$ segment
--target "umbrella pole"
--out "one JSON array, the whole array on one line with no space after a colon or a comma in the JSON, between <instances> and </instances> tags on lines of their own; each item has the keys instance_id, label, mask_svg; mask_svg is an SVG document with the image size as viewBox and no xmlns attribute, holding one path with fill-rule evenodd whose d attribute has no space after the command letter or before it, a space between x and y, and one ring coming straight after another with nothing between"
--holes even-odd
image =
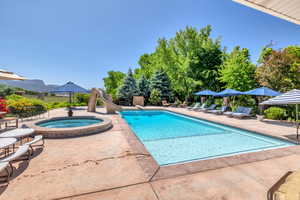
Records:
<instances>
[{"instance_id":1,"label":"umbrella pole","mask_svg":"<svg viewBox=\"0 0 300 200\"><path fill-rule=\"evenodd\" d=\"M297 135L297 140L299 136L298 132L299 134L299 128L298 115L298 104L296 104L296 121Z\"/></svg>"},{"instance_id":2,"label":"umbrella pole","mask_svg":"<svg viewBox=\"0 0 300 200\"><path fill-rule=\"evenodd\" d=\"M69 107L68 116L71 117L73 116L73 113L71 105L72 101L72 94L73 93L69 92L69 103L70 103Z\"/></svg>"}]
</instances>

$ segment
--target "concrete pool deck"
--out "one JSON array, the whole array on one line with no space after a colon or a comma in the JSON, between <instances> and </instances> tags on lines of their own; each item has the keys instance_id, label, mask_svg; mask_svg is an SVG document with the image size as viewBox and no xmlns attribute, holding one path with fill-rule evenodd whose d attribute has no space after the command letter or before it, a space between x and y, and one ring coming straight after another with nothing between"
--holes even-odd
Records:
<instances>
[{"instance_id":1,"label":"concrete pool deck","mask_svg":"<svg viewBox=\"0 0 300 200\"><path fill-rule=\"evenodd\" d=\"M203 170L199 171L191 167L183 168L179 165L172 166L172 175L166 175L166 171L161 171L163 179L159 177L152 158L139 144L135 144L135 140L129 137L128 125L117 115L110 115L102 114L105 109L99 108L97 113L87 113L84 109L75 111L75 115L85 115L104 116L112 120L113 128L103 133L76 138L62 139L52 139L46 140L44 149L38 149L29 163L25 162L13 164L16 168L15 173L9 185L0 187L0 200L41 199L60 199L85 200L98 199L113 200L117 199L128 200L179 200L183 199L196 200L202 199L243 200L252 200L266 199L267 192L276 181L288 171L300 169L300 146L278 149L275 156L265 156L265 151L259 152L260 159L249 162L243 157L239 163L232 164L230 160L226 160L228 165L217 167L221 162L207 161L199 161L199 165ZM254 119L240 120L204 113L200 113L180 108L166 108L173 111L229 125L284 138L295 138L295 128L284 123L272 122L260 122ZM66 115L66 111L62 108L50 112L50 117ZM151 176L156 173L157 179ZM190 170L182 174L186 169ZM33 123L29 121L24 123Z\"/></svg>"}]
</instances>

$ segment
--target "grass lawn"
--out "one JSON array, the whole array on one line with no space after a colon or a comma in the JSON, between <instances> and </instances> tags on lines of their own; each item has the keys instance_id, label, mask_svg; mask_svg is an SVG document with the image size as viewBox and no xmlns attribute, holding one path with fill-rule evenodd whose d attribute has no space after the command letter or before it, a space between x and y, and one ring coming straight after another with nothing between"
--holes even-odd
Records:
<instances>
[{"instance_id":1,"label":"grass lawn","mask_svg":"<svg viewBox=\"0 0 300 200\"><path fill-rule=\"evenodd\" d=\"M65 96L45 96L44 99L40 99L41 100L45 101L46 103L59 102L67 102L69 101L69 97ZM38 97L37 95L24 95L24 97L28 98L32 98L39 99L39 98Z\"/></svg>"}]
</instances>

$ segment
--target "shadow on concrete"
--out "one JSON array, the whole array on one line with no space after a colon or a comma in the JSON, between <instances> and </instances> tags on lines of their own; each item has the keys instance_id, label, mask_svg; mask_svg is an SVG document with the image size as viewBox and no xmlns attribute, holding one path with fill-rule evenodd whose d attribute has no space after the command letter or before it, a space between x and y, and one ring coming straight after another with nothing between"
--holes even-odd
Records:
<instances>
[{"instance_id":1,"label":"shadow on concrete","mask_svg":"<svg viewBox=\"0 0 300 200\"><path fill-rule=\"evenodd\" d=\"M294 127L294 123L290 122L277 121L265 120L261 122L268 124L281 126L288 127Z\"/></svg>"},{"instance_id":2,"label":"shadow on concrete","mask_svg":"<svg viewBox=\"0 0 300 200\"><path fill-rule=\"evenodd\" d=\"M300 133L299 135L299 139L297 139L296 131L296 129L294 134L286 135L283 136L291 140L297 142L295 143L299 143L300 141Z\"/></svg>"},{"instance_id":3,"label":"shadow on concrete","mask_svg":"<svg viewBox=\"0 0 300 200\"><path fill-rule=\"evenodd\" d=\"M13 173L11 177L9 178L9 182L10 181L16 178L21 174L28 168L29 164L30 161L24 160L26 161L22 161L14 163L13 164ZM0 195L6 190L9 184L3 183L5 184L0 185Z\"/></svg>"},{"instance_id":4,"label":"shadow on concrete","mask_svg":"<svg viewBox=\"0 0 300 200\"><path fill-rule=\"evenodd\" d=\"M34 147L33 155L30 156L30 159L32 159L36 157L41 154L44 148L41 146L37 146L39 147Z\"/></svg>"}]
</instances>

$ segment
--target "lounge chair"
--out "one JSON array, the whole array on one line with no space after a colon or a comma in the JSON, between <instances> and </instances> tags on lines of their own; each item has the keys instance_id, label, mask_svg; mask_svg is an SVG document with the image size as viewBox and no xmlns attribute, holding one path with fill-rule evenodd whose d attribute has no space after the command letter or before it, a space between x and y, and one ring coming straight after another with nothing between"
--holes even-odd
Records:
<instances>
[{"instance_id":1,"label":"lounge chair","mask_svg":"<svg viewBox=\"0 0 300 200\"><path fill-rule=\"evenodd\" d=\"M218 115L222 114L227 110L228 106L222 106L221 109L217 110L210 110L207 112L215 114L220 114Z\"/></svg>"},{"instance_id":2,"label":"lounge chair","mask_svg":"<svg viewBox=\"0 0 300 200\"><path fill-rule=\"evenodd\" d=\"M179 105L179 107L183 108L187 107L187 103L184 101L183 103Z\"/></svg>"},{"instance_id":3,"label":"lounge chair","mask_svg":"<svg viewBox=\"0 0 300 200\"><path fill-rule=\"evenodd\" d=\"M171 105L172 104L169 104L166 100L162 100L162 106L163 106L167 107Z\"/></svg>"},{"instance_id":4,"label":"lounge chair","mask_svg":"<svg viewBox=\"0 0 300 200\"><path fill-rule=\"evenodd\" d=\"M192 106L187 107L188 110L193 110L199 108L201 108L202 107L200 103L196 103Z\"/></svg>"},{"instance_id":5,"label":"lounge chair","mask_svg":"<svg viewBox=\"0 0 300 200\"><path fill-rule=\"evenodd\" d=\"M3 177L5 183L6 182L8 183L10 175L11 175L8 169L9 163L10 162L0 162L0 173L5 173L5 174L0 176L1 180Z\"/></svg>"},{"instance_id":6,"label":"lounge chair","mask_svg":"<svg viewBox=\"0 0 300 200\"><path fill-rule=\"evenodd\" d=\"M42 135L36 135L31 141L24 144L24 145L28 145L29 146L31 151L30 154L31 155L33 155L34 150L33 149L34 146L44 146L44 140ZM40 145L32 145L37 143L39 142L42 141L42 144Z\"/></svg>"},{"instance_id":7,"label":"lounge chair","mask_svg":"<svg viewBox=\"0 0 300 200\"><path fill-rule=\"evenodd\" d=\"M242 112L243 108L244 107L241 106L237 107L237 108L235 112L231 111L224 112L223 114L229 117L232 117L232 114L236 112L237 113L238 113Z\"/></svg>"},{"instance_id":8,"label":"lounge chair","mask_svg":"<svg viewBox=\"0 0 300 200\"><path fill-rule=\"evenodd\" d=\"M29 145L23 145L19 147L16 152L0 160L0 164L5 162L9 162L10 167L11 169L11 171L10 176L13 172L13 168L12 163L14 161L24 160L24 159L21 158L26 154L27 154L25 158L25 160L30 160L28 159L30 158L29 147L30 149Z\"/></svg>"},{"instance_id":9,"label":"lounge chair","mask_svg":"<svg viewBox=\"0 0 300 200\"><path fill-rule=\"evenodd\" d=\"M199 109L196 111L207 112L210 110L214 110L215 109L217 105L215 104L214 104L210 105L210 106L206 108Z\"/></svg>"},{"instance_id":10,"label":"lounge chair","mask_svg":"<svg viewBox=\"0 0 300 200\"><path fill-rule=\"evenodd\" d=\"M241 119L247 117L251 117L251 113L252 109L253 108L243 107L241 112L236 112L232 113L232 117L239 118Z\"/></svg>"}]
</instances>

